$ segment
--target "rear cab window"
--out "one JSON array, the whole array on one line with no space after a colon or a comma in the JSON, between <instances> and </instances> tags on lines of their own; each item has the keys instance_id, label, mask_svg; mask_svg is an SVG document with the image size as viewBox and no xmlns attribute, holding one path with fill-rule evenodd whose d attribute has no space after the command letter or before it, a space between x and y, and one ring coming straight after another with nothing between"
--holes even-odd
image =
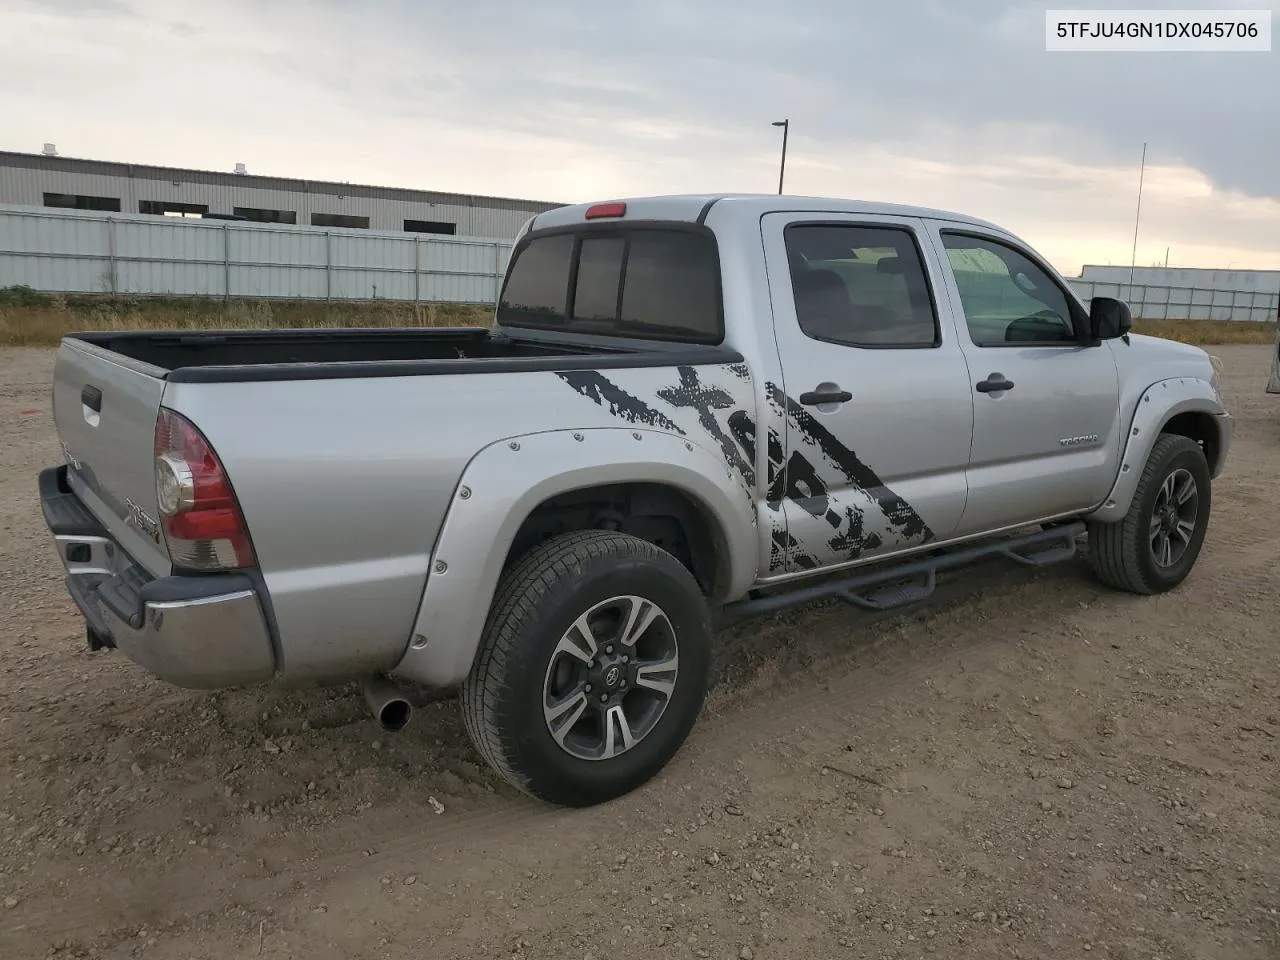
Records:
<instances>
[{"instance_id":1,"label":"rear cab window","mask_svg":"<svg viewBox=\"0 0 1280 960\"><path fill-rule=\"evenodd\" d=\"M497 310L497 323L503 327L549 330L640 339L719 345L724 337L719 261L714 236L704 228L681 224L647 225L612 225L603 229L584 227L533 235L516 247Z\"/></svg>"}]
</instances>

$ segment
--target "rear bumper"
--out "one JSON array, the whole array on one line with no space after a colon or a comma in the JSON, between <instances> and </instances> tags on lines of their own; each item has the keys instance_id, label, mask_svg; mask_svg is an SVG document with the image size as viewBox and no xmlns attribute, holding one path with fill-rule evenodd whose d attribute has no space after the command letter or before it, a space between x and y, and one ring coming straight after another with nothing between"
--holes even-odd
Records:
<instances>
[{"instance_id":1,"label":"rear bumper","mask_svg":"<svg viewBox=\"0 0 1280 960\"><path fill-rule=\"evenodd\" d=\"M260 583L244 573L153 578L121 549L67 484L66 466L43 470L38 477L42 509L67 574L67 590L85 618L92 644L117 648L153 675L178 686L195 689L214 689L265 681L275 674L276 658L268 625L259 596Z\"/></svg>"}]
</instances>

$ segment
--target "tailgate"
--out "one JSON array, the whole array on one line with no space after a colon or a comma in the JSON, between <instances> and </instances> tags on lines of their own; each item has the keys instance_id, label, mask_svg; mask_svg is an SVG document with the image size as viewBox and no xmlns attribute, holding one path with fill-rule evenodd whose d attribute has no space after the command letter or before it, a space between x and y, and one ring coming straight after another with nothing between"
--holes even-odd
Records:
<instances>
[{"instance_id":1,"label":"tailgate","mask_svg":"<svg viewBox=\"0 0 1280 960\"><path fill-rule=\"evenodd\" d=\"M53 400L56 428L68 466L68 484L123 549L138 563L158 577L170 574L171 565L160 529L154 473L154 430L165 387L166 371L76 340L64 340L59 349L54 372Z\"/></svg>"}]
</instances>

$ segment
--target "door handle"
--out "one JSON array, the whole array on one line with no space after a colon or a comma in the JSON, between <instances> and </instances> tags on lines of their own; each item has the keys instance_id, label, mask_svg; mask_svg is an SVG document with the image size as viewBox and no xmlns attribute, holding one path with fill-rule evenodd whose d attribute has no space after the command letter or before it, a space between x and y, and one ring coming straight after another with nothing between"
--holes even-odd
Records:
<instances>
[{"instance_id":1,"label":"door handle","mask_svg":"<svg viewBox=\"0 0 1280 960\"><path fill-rule=\"evenodd\" d=\"M91 385L87 385L83 387L81 396L82 404L94 413L100 413L103 399L102 391L96 387Z\"/></svg>"},{"instance_id":2,"label":"door handle","mask_svg":"<svg viewBox=\"0 0 1280 960\"><path fill-rule=\"evenodd\" d=\"M991 375L985 380L979 382L975 385L975 389L981 393L990 393L1011 390L1015 385L1012 381L1005 378L999 373Z\"/></svg>"},{"instance_id":3,"label":"door handle","mask_svg":"<svg viewBox=\"0 0 1280 960\"><path fill-rule=\"evenodd\" d=\"M826 389L815 391L809 391L801 394L798 399L801 405L814 406L847 402L852 400L852 395L849 391L843 390Z\"/></svg>"}]
</instances>

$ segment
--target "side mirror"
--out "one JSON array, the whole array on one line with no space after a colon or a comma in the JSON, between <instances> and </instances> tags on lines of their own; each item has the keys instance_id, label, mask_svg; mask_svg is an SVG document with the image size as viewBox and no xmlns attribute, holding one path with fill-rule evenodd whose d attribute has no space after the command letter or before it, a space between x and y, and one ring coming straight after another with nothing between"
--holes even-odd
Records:
<instances>
[{"instance_id":1,"label":"side mirror","mask_svg":"<svg viewBox=\"0 0 1280 960\"><path fill-rule=\"evenodd\" d=\"M1094 296L1090 304L1090 334L1093 341L1119 338L1128 335L1132 325L1132 315L1127 303L1115 298L1100 296Z\"/></svg>"}]
</instances>

